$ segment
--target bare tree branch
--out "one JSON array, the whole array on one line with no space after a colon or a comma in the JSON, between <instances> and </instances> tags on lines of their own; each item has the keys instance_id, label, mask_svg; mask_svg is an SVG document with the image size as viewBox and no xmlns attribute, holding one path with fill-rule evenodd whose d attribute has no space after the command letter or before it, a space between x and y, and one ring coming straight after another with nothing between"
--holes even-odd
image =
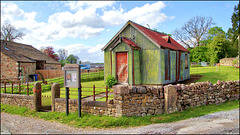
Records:
<instances>
[{"instance_id":1,"label":"bare tree branch","mask_svg":"<svg viewBox=\"0 0 240 135\"><path fill-rule=\"evenodd\" d=\"M197 16L190 19L190 20L183 24L182 28L180 30L178 29L175 30L172 35L174 35L175 38L183 43L185 47L196 47L200 45L200 41L205 39L209 29L210 29L213 24L214 26L213 20L211 17L207 17ZM190 43L190 44L188 43L189 41Z\"/></svg>"},{"instance_id":2,"label":"bare tree branch","mask_svg":"<svg viewBox=\"0 0 240 135\"><path fill-rule=\"evenodd\" d=\"M10 24L5 24L1 29L1 39L4 40L9 41L13 41L17 39L21 39L25 34L22 32L18 31L15 27Z\"/></svg>"}]
</instances>

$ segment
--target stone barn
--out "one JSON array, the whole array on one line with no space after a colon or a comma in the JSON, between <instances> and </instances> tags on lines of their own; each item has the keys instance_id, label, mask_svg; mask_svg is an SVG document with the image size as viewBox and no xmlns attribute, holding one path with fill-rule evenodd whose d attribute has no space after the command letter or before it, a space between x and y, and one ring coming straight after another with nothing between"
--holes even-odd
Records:
<instances>
[{"instance_id":1,"label":"stone barn","mask_svg":"<svg viewBox=\"0 0 240 135\"><path fill-rule=\"evenodd\" d=\"M160 84L172 83L185 80L190 78L190 72L189 51L182 46L172 38L168 35L159 32L145 27L129 20L118 32L102 49L104 52L104 76L105 80L110 75L114 76L118 81L120 83L125 83L131 85Z\"/></svg>"},{"instance_id":2,"label":"stone barn","mask_svg":"<svg viewBox=\"0 0 240 135\"><path fill-rule=\"evenodd\" d=\"M33 81L33 76L36 72L36 70L61 70L61 64L57 61L53 59L41 52L37 49L30 45L27 45L14 42L10 42L1 40L1 79L19 78L17 77L22 76L26 79L30 81Z\"/></svg>"}]
</instances>

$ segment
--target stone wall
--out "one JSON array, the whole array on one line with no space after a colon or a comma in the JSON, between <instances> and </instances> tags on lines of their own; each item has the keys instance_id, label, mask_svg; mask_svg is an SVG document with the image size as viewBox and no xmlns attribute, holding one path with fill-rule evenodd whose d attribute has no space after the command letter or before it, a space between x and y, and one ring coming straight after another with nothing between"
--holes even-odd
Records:
<instances>
[{"instance_id":1,"label":"stone wall","mask_svg":"<svg viewBox=\"0 0 240 135\"><path fill-rule=\"evenodd\" d=\"M1 54L1 79L17 78L18 76L18 62L9 57L2 53Z\"/></svg>"},{"instance_id":2,"label":"stone wall","mask_svg":"<svg viewBox=\"0 0 240 135\"><path fill-rule=\"evenodd\" d=\"M239 65L239 58L224 58L220 60L220 66L234 66L233 63L234 60L237 60L237 63L235 64Z\"/></svg>"},{"instance_id":3,"label":"stone wall","mask_svg":"<svg viewBox=\"0 0 240 135\"><path fill-rule=\"evenodd\" d=\"M82 103L81 108L82 112L89 113L96 115L105 115L114 116L115 112L114 113L115 109L113 105L113 104L105 102L99 101L87 101ZM60 112L66 112L66 99L64 98L56 98L55 101L55 111ZM76 99L69 99L69 112L74 112L78 111L78 100Z\"/></svg>"},{"instance_id":4,"label":"stone wall","mask_svg":"<svg viewBox=\"0 0 240 135\"><path fill-rule=\"evenodd\" d=\"M189 85L179 84L180 85L175 85L175 87L177 91L177 103L176 101L177 110L180 111L184 110L190 107L212 104L219 104L225 102L229 100L238 100L239 98L239 80L237 81L225 81L227 82L222 81L218 81L217 84L213 84L210 82L203 82L193 83Z\"/></svg>"},{"instance_id":5,"label":"stone wall","mask_svg":"<svg viewBox=\"0 0 240 135\"><path fill-rule=\"evenodd\" d=\"M114 91L114 103L116 107L116 112L115 116L141 116L158 114L162 114L164 109L164 98L163 87L161 86L154 86L152 87L148 86L142 87L144 86L131 86L117 85L113 87Z\"/></svg>"},{"instance_id":6,"label":"stone wall","mask_svg":"<svg viewBox=\"0 0 240 135\"><path fill-rule=\"evenodd\" d=\"M1 103L4 104L19 106L24 106L30 108L32 110L34 110L34 97L32 96L25 95L11 94L7 94L1 93Z\"/></svg>"},{"instance_id":7,"label":"stone wall","mask_svg":"<svg viewBox=\"0 0 240 135\"><path fill-rule=\"evenodd\" d=\"M35 74L36 68L36 63L22 63L21 61L20 65L22 72L21 71L21 76L24 76L24 80L22 81L26 82L30 82L34 81L34 78L30 78L29 75L31 75Z\"/></svg>"},{"instance_id":8,"label":"stone wall","mask_svg":"<svg viewBox=\"0 0 240 135\"><path fill-rule=\"evenodd\" d=\"M107 102L94 101L82 102L82 112L90 113L96 115L107 115L116 117L125 116L141 116L161 114L165 113L169 113L186 110L187 108L192 107L211 104L219 104L225 102L229 100L239 100L239 81L218 81L217 84L213 84L210 82L203 82L193 83L189 85L180 84L176 85L156 86L135 86L121 85L117 85L113 87L114 99ZM55 98L55 110L59 112L66 112L65 103L65 99L61 98ZM77 99L69 99L69 111L72 112L78 111L78 106Z\"/></svg>"}]
</instances>

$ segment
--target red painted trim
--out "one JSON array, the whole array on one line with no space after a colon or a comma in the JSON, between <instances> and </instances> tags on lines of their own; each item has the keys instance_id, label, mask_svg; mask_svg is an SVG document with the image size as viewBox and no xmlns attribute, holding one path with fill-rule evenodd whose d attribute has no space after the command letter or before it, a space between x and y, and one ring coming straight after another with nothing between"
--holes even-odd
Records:
<instances>
[{"instance_id":1,"label":"red painted trim","mask_svg":"<svg viewBox=\"0 0 240 135\"><path fill-rule=\"evenodd\" d=\"M179 51L178 64L178 82L180 79L180 66L181 54L183 52Z\"/></svg>"},{"instance_id":2,"label":"red painted trim","mask_svg":"<svg viewBox=\"0 0 240 135\"><path fill-rule=\"evenodd\" d=\"M170 75L171 71L170 66L170 50L168 50L168 64L169 68L168 72L169 70L168 76L169 78L168 79L170 80Z\"/></svg>"},{"instance_id":3,"label":"red painted trim","mask_svg":"<svg viewBox=\"0 0 240 135\"><path fill-rule=\"evenodd\" d=\"M178 67L177 69L178 65L178 61L177 52L179 51L176 51L176 83L178 80Z\"/></svg>"},{"instance_id":4,"label":"red painted trim","mask_svg":"<svg viewBox=\"0 0 240 135\"><path fill-rule=\"evenodd\" d=\"M133 85L135 85L135 81L134 77L135 79L134 74L134 50L132 48L132 75L133 79L132 77L133 83Z\"/></svg>"}]
</instances>

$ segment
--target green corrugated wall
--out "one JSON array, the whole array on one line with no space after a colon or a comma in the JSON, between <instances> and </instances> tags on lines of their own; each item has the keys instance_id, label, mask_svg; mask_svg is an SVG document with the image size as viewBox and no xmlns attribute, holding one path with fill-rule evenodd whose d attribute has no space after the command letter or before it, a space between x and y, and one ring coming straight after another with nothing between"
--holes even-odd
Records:
<instances>
[{"instance_id":1,"label":"green corrugated wall","mask_svg":"<svg viewBox=\"0 0 240 135\"><path fill-rule=\"evenodd\" d=\"M132 69L134 70L134 83L137 84L163 84L173 82L177 81L176 80L176 71L177 73L176 66L176 54L178 57L178 53L175 51L170 51L170 80L165 80L165 57L164 49L160 49L144 36L139 32L132 27L133 26L128 26L121 34L122 36L130 38L135 37L134 42L142 49L140 50L133 50L134 52L134 69L133 69L132 64L132 50L128 45L123 42L118 45L113 49L112 54L112 76L116 77L116 73L115 52L128 51L128 75L129 85L133 84L133 78ZM104 74L105 80L107 76L111 74L111 62L109 48L106 48L105 52L104 53L104 66L105 76ZM180 75L179 79L182 80L186 79L190 77L189 73L191 69L185 69L185 53L182 53L181 56L180 60L182 61L180 69ZM188 56L188 62L189 60L189 53ZM190 63L188 63L189 65L190 67Z\"/></svg>"}]
</instances>

